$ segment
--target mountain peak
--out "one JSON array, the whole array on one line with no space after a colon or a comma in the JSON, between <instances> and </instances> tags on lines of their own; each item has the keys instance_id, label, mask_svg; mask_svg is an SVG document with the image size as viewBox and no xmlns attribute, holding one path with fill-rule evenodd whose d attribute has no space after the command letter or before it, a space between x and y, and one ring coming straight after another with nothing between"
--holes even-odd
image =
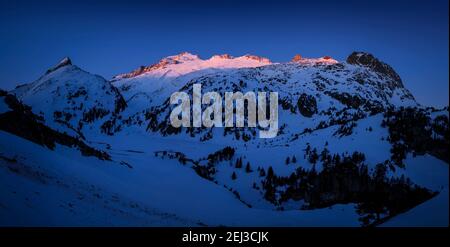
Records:
<instances>
[{"instance_id":1,"label":"mountain peak","mask_svg":"<svg viewBox=\"0 0 450 247\"><path fill-rule=\"evenodd\" d=\"M175 55L167 57L161 60L172 60L180 62L189 61L197 60L200 59L199 56L188 52L182 52L182 53Z\"/></svg>"},{"instance_id":2,"label":"mountain peak","mask_svg":"<svg viewBox=\"0 0 450 247\"><path fill-rule=\"evenodd\" d=\"M372 54L365 52L353 51L347 58L347 63L351 64L367 66L373 64L380 62L377 58L375 58Z\"/></svg>"},{"instance_id":3,"label":"mountain peak","mask_svg":"<svg viewBox=\"0 0 450 247\"><path fill-rule=\"evenodd\" d=\"M64 57L58 64L51 68L47 70L46 74L48 74L54 71L55 71L60 68L63 67L70 65L72 65L71 59L68 57Z\"/></svg>"},{"instance_id":4,"label":"mountain peak","mask_svg":"<svg viewBox=\"0 0 450 247\"><path fill-rule=\"evenodd\" d=\"M379 73L390 77L402 87L403 87L402 81L399 75L395 72L393 68L387 64L381 61L375 57L371 54L366 52L357 52L355 51L347 57L347 60L346 60L348 64L358 65L370 68Z\"/></svg>"},{"instance_id":5,"label":"mountain peak","mask_svg":"<svg viewBox=\"0 0 450 247\"><path fill-rule=\"evenodd\" d=\"M305 58L300 55L301 54L297 54L291 59L291 63L292 62L304 65L329 65L339 63L338 61L334 59L330 56L325 56L317 58Z\"/></svg>"},{"instance_id":6,"label":"mountain peak","mask_svg":"<svg viewBox=\"0 0 450 247\"><path fill-rule=\"evenodd\" d=\"M71 59L69 57L65 57L57 64L60 66L72 65Z\"/></svg>"},{"instance_id":7,"label":"mountain peak","mask_svg":"<svg viewBox=\"0 0 450 247\"><path fill-rule=\"evenodd\" d=\"M292 59L291 61L293 62L297 62L301 60L302 58L303 57L299 54L296 54Z\"/></svg>"},{"instance_id":8,"label":"mountain peak","mask_svg":"<svg viewBox=\"0 0 450 247\"><path fill-rule=\"evenodd\" d=\"M251 60L255 60L259 62L267 63L271 63L270 59L264 57L248 54L244 55L243 57Z\"/></svg>"},{"instance_id":9,"label":"mountain peak","mask_svg":"<svg viewBox=\"0 0 450 247\"><path fill-rule=\"evenodd\" d=\"M234 57L228 54L221 54L219 55L215 55L210 58L212 59L233 59Z\"/></svg>"}]
</instances>

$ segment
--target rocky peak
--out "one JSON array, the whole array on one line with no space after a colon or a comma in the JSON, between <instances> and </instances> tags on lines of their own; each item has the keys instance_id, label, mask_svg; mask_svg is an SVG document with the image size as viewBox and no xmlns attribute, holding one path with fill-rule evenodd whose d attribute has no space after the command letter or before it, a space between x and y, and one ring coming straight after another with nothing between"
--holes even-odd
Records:
<instances>
[{"instance_id":1,"label":"rocky peak","mask_svg":"<svg viewBox=\"0 0 450 247\"><path fill-rule=\"evenodd\" d=\"M322 65L329 65L338 63L338 61L334 59L330 56L325 56L317 58L305 58L300 55L301 54L297 54L291 59L291 63L292 62L307 66Z\"/></svg>"},{"instance_id":2,"label":"rocky peak","mask_svg":"<svg viewBox=\"0 0 450 247\"><path fill-rule=\"evenodd\" d=\"M195 55L188 52L183 52L177 55L171 56L170 56L162 60L172 60L180 62L187 61L197 60L199 59L198 55Z\"/></svg>"},{"instance_id":3,"label":"rocky peak","mask_svg":"<svg viewBox=\"0 0 450 247\"><path fill-rule=\"evenodd\" d=\"M393 68L387 64L379 60L371 54L370 53L362 52L353 52L353 53L349 55L346 61L349 64L357 65L366 67L370 68L376 72L385 75L389 77L399 84L399 86L403 87L402 81L399 75L395 72Z\"/></svg>"},{"instance_id":4,"label":"rocky peak","mask_svg":"<svg viewBox=\"0 0 450 247\"><path fill-rule=\"evenodd\" d=\"M214 58L227 59L233 59L234 57L228 54L222 54L220 55L216 55L212 56L213 60Z\"/></svg>"},{"instance_id":5,"label":"rocky peak","mask_svg":"<svg viewBox=\"0 0 450 247\"><path fill-rule=\"evenodd\" d=\"M299 54L296 54L292 59L291 61L293 62L297 62L301 60L302 58L303 57Z\"/></svg>"},{"instance_id":6,"label":"rocky peak","mask_svg":"<svg viewBox=\"0 0 450 247\"><path fill-rule=\"evenodd\" d=\"M62 59L58 64L51 68L47 70L46 74L48 74L54 71L55 71L60 68L63 67L67 66L72 65L71 59L68 57L66 57Z\"/></svg>"},{"instance_id":7,"label":"rocky peak","mask_svg":"<svg viewBox=\"0 0 450 247\"><path fill-rule=\"evenodd\" d=\"M169 65L174 64L179 64L188 61L199 60L199 57L188 52L182 52L182 53L175 55L166 57L161 59L158 63L147 66L141 66L138 68L129 73L121 74L114 77L112 78L115 79L130 78L135 77L148 72L162 68L164 68Z\"/></svg>"},{"instance_id":8,"label":"rocky peak","mask_svg":"<svg viewBox=\"0 0 450 247\"><path fill-rule=\"evenodd\" d=\"M246 55L243 56L243 57L251 60L255 60L261 62L267 63L271 63L270 59L264 57L248 54Z\"/></svg>"}]
</instances>

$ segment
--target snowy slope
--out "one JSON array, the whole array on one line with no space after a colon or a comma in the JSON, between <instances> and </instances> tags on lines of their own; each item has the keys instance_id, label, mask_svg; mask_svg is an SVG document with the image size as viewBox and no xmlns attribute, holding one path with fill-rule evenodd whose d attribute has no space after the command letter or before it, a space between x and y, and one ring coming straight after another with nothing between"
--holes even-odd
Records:
<instances>
[{"instance_id":1,"label":"snowy slope","mask_svg":"<svg viewBox=\"0 0 450 247\"><path fill-rule=\"evenodd\" d=\"M0 165L1 188L0 211L0 226L89 226L158 225L195 225L195 223L161 211L146 207L138 202L131 200L125 193L121 194L108 186L108 184L117 184L120 180L113 181L109 175L103 171L109 167L112 172L118 173L127 169L116 163L105 161L100 161L93 158L82 159L70 149L60 147L54 152L20 138L0 131L1 140Z\"/></svg>"},{"instance_id":2,"label":"snowy slope","mask_svg":"<svg viewBox=\"0 0 450 247\"><path fill-rule=\"evenodd\" d=\"M395 217L381 226L388 226L386 227L397 226L413 226L417 227L430 226L442 226L444 227L449 225L449 168L448 164L433 157L427 156L418 157L414 158L409 156L406 161L408 169L407 175L419 185L426 186L440 192L436 197L402 214ZM404 173L406 172L400 169L399 173Z\"/></svg>"},{"instance_id":3,"label":"snowy slope","mask_svg":"<svg viewBox=\"0 0 450 247\"><path fill-rule=\"evenodd\" d=\"M133 169L122 166L116 162L100 161L93 158L81 158L70 150L63 148L53 152L6 133L0 132L2 155L0 161L1 186L0 217L1 225L19 225L52 226L93 225L103 226L110 225L198 225L199 223L209 225L338 225L358 225L357 217L352 210L352 205L334 207L336 211L328 209L302 212L296 211L279 212L268 210L252 210L242 204L223 188L198 178L192 171L173 162L157 163L152 154L145 153L132 156L130 152L118 152L115 157L128 161L133 165ZM342 221L331 219L330 214L340 217ZM10 162L4 158L13 158L15 162ZM6 140L9 145L5 145Z\"/></svg>"},{"instance_id":4,"label":"snowy slope","mask_svg":"<svg viewBox=\"0 0 450 247\"><path fill-rule=\"evenodd\" d=\"M441 191L441 193L434 198L418 206L403 214L399 215L388 221L384 224L381 225L384 227L449 227L449 208L448 203L449 199L448 195L449 193L448 188Z\"/></svg>"}]
</instances>

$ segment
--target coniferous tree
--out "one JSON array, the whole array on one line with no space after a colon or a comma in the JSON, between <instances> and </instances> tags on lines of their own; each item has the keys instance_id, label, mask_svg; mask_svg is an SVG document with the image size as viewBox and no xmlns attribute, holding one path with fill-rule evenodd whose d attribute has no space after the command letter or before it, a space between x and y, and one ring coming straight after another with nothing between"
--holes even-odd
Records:
<instances>
[{"instance_id":1,"label":"coniferous tree","mask_svg":"<svg viewBox=\"0 0 450 247\"><path fill-rule=\"evenodd\" d=\"M309 162L313 164L316 164L317 160L318 160L319 156L317 152L317 150L315 147L310 153L309 158Z\"/></svg>"},{"instance_id":2,"label":"coniferous tree","mask_svg":"<svg viewBox=\"0 0 450 247\"><path fill-rule=\"evenodd\" d=\"M233 172L231 178L232 180L236 180L237 178L237 176L235 172Z\"/></svg>"},{"instance_id":3,"label":"coniferous tree","mask_svg":"<svg viewBox=\"0 0 450 247\"><path fill-rule=\"evenodd\" d=\"M272 167L271 165L268 169L267 176L268 179L272 179L274 176L274 172Z\"/></svg>"},{"instance_id":4,"label":"coniferous tree","mask_svg":"<svg viewBox=\"0 0 450 247\"><path fill-rule=\"evenodd\" d=\"M252 170L249 162L247 162L246 167L245 169L247 173L253 172L252 171Z\"/></svg>"},{"instance_id":5,"label":"coniferous tree","mask_svg":"<svg viewBox=\"0 0 450 247\"><path fill-rule=\"evenodd\" d=\"M325 147L321 153L320 158L320 159L323 163L324 162L328 160L329 154L329 150L326 148Z\"/></svg>"},{"instance_id":6,"label":"coniferous tree","mask_svg":"<svg viewBox=\"0 0 450 247\"><path fill-rule=\"evenodd\" d=\"M309 155L309 154L311 150L310 144L308 142L305 150L305 154L308 155Z\"/></svg>"},{"instance_id":7,"label":"coniferous tree","mask_svg":"<svg viewBox=\"0 0 450 247\"><path fill-rule=\"evenodd\" d=\"M242 168L242 158L238 158L236 161L235 167L238 168Z\"/></svg>"},{"instance_id":8,"label":"coniferous tree","mask_svg":"<svg viewBox=\"0 0 450 247\"><path fill-rule=\"evenodd\" d=\"M268 169L268 170L266 178L263 183L263 187L265 191L265 193L264 195L265 199L273 203L276 201L275 191L274 180L274 172L272 167L270 166Z\"/></svg>"}]
</instances>

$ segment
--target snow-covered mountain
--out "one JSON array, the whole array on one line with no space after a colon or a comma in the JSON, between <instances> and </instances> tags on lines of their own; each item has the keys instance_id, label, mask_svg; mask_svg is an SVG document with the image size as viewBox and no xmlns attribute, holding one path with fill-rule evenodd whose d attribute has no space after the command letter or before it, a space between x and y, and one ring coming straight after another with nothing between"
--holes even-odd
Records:
<instances>
[{"instance_id":1,"label":"snow-covered mountain","mask_svg":"<svg viewBox=\"0 0 450 247\"><path fill-rule=\"evenodd\" d=\"M211 56L211 58L204 60L195 55L185 52L161 59L158 63L148 66L142 66L132 72L118 75L113 78L112 82L121 92L131 107L127 112L131 114L144 110L150 106L160 104L167 96L181 87L188 81L193 78L218 71L240 68L257 67L271 64L270 59L252 55L246 55L238 57L233 57L227 54Z\"/></svg>"},{"instance_id":2,"label":"snow-covered mountain","mask_svg":"<svg viewBox=\"0 0 450 247\"><path fill-rule=\"evenodd\" d=\"M92 130L96 133L102 131L107 131L106 125L116 117L116 115L125 109L126 103L119 91L108 81L100 76L89 73L72 64L70 58L65 58L52 68L48 69L46 73L34 82L19 86L11 92L19 99L31 107L35 113L43 117L46 123L53 128L70 133L72 135L78 135L82 137L87 134Z\"/></svg>"},{"instance_id":3,"label":"snow-covered mountain","mask_svg":"<svg viewBox=\"0 0 450 247\"><path fill-rule=\"evenodd\" d=\"M177 55L171 56L161 59L158 63L148 66L143 66L129 73L117 75L113 78L117 80L141 76L152 77L168 77L170 78L177 77L200 70L209 69L243 68L244 67L256 67L271 64L270 60L266 58L252 55L246 55L238 57L233 57L227 54L219 55L215 55L205 61L196 55L186 52L184 52Z\"/></svg>"},{"instance_id":4,"label":"snow-covered mountain","mask_svg":"<svg viewBox=\"0 0 450 247\"><path fill-rule=\"evenodd\" d=\"M110 81L84 71L65 59L36 81L19 87L9 93L3 92L0 102L0 124L2 137L0 159L3 190L0 205L0 223L6 225L46 225L46 218L30 217L15 222L13 216L28 210L23 207L35 182L40 195L53 192L65 206L57 210L61 217L49 224L70 225L77 219L89 225L290 225L325 225L330 226L383 224L400 225L448 225L448 149L449 143L448 110L420 106L393 68L368 53L354 52L344 61L338 61L328 56L317 58L303 58L297 54L291 62L275 63L265 58L249 55L239 57L217 55L205 60L189 53L170 56L153 65L141 67L131 72L116 76ZM192 94L192 86L200 82L203 92L254 91L279 92L279 130L276 138L258 139L257 128L173 128L169 123L169 116L173 106L169 104L169 97L175 90ZM40 135L25 136L30 128L34 130L37 124L53 136L66 135L76 137L69 143L75 148L83 144L99 155L88 157L67 147L67 142L54 142L54 151L43 149ZM24 117L10 107L13 95L31 108L26 115L35 114L29 128L4 123ZM45 203L46 207L35 207L41 214L50 216L57 203L45 196L34 196L30 205ZM47 178L67 182L70 186L63 187ZM30 172L44 177L45 183L40 183ZM4 131L35 142L31 144ZM9 172L16 167L19 172ZM20 183L18 194L15 188ZM425 221L424 213L429 213Z\"/></svg>"}]
</instances>

